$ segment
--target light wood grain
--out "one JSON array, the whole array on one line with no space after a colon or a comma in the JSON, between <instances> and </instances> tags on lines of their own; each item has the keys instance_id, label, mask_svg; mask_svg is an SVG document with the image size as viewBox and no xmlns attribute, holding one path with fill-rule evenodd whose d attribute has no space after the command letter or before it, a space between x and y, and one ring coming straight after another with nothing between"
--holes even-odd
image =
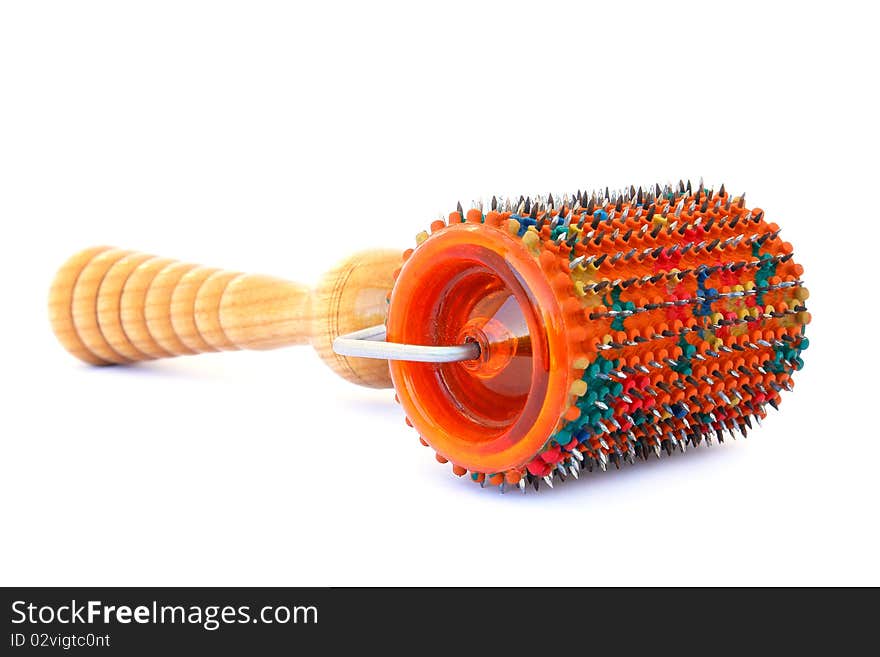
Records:
<instances>
[{"instance_id":1,"label":"light wood grain","mask_svg":"<svg viewBox=\"0 0 880 657\"><path fill-rule=\"evenodd\" d=\"M171 295L170 308L171 323L175 333L182 343L195 353L218 350L203 338L195 322L195 300L201 286L209 276L218 271L216 268L196 267L183 275L175 287Z\"/></svg>"},{"instance_id":2,"label":"light wood grain","mask_svg":"<svg viewBox=\"0 0 880 657\"><path fill-rule=\"evenodd\" d=\"M79 359L94 365L108 365L112 362L101 358L88 349L80 338L73 321L72 306L74 288L82 270L96 255L112 248L107 246L97 246L82 251L72 256L59 268L50 289L48 305L50 323L57 338L64 348Z\"/></svg>"},{"instance_id":3,"label":"light wood grain","mask_svg":"<svg viewBox=\"0 0 880 657\"><path fill-rule=\"evenodd\" d=\"M50 293L50 320L61 344L77 357L94 364L119 363L220 350L248 349L265 350L291 345L312 344L323 361L341 377L361 385L384 388L392 386L386 361L339 356L332 351L332 341L339 335L384 322L387 309L386 298L393 284L393 273L401 263L401 253L391 250L365 251L348 258L326 273L315 289L276 277L219 270L107 247L98 247L78 253L60 269Z\"/></svg>"},{"instance_id":4,"label":"light wood grain","mask_svg":"<svg viewBox=\"0 0 880 657\"><path fill-rule=\"evenodd\" d=\"M125 334L133 346L139 351L152 358L160 358L169 357L174 355L160 346L153 338L146 323L145 310L147 293L156 275L174 261L168 258L154 257L138 265L125 282L120 300L120 318Z\"/></svg>"},{"instance_id":5,"label":"light wood grain","mask_svg":"<svg viewBox=\"0 0 880 657\"><path fill-rule=\"evenodd\" d=\"M239 348L262 350L307 343L311 332L310 291L306 286L272 277L254 274L243 274L228 282L220 300L219 311L220 323L226 336Z\"/></svg>"},{"instance_id":6,"label":"light wood grain","mask_svg":"<svg viewBox=\"0 0 880 657\"><path fill-rule=\"evenodd\" d=\"M113 363L125 363L131 361L112 348L105 338L99 324L96 301L99 289L107 272L117 261L130 254L130 251L118 249L109 249L98 254L87 263L78 277L73 291L72 310L73 323L81 341L93 354L106 361Z\"/></svg>"},{"instance_id":7,"label":"light wood grain","mask_svg":"<svg viewBox=\"0 0 880 657\"><path fill-rule=\"evenodd\" d=\"M401 252L394 250L377 250L359 252L340 262L323 276L316 288L313 297L313 321L311 343L322 359L331 369L346 380L366 387L383 388L392 387L388 364L385 360L359 358L337 355L332 348L332 342L336 337L367 327L384 323L387 313L387 296L393 285L395 270L400 267L402 260Z\"/></svg>"},{"instance_id":8,"label":"light wood grain","mask_svg":"<svg viewBox=\"0 0 880 657\"><path fill-rule=\"evenodd\" d=\"M125 285L133 271L142 263L152 258L149 254L137 253L132 253L117 261L108 269L104 276L97 293L96 304L98 323L102 334L111 348L124 357L132 361L145 360L153 357L140 350L129 340L123 327L121 315L121 302Z\"/></svg>"},{"instance_id":9,"label":"light wood grain","mask_svg":"<svg viewBox=\"0 0 880 657\"><path fill-rule=\"evenodd\" d=\"M163 349L174 355L193 354L198 352L185 345L176 334L171 320L171 300L174 290L183 276L198 266L193 264L177 262L168 265L157 274L150 285L145 298L144 313L145 320L151 336Z\"/></svg>"},{"instance_id":10,"label":"light wood grain","mask_svg":"<svg viewBox=\"0 0 880 657\"><path fill-rule=\"evenodd\" d=\"M220 301L229 282L240 275L239 272L220 270L210 275L203 283L197 293L194 305L194 318L196 326L203 339L214 348L220 350L232 350L239 349L226 335L220 322Z\"/></svg>"}]
</instances>

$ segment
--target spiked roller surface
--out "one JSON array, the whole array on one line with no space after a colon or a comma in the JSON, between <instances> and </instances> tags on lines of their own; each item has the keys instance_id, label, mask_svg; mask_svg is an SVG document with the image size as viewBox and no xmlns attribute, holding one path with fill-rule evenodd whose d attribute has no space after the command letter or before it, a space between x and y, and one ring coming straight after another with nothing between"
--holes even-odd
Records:
<instances>
[{"instance_id":1,"label":"spiked roller surface","mask_svg":"<svg viewBox=\"0 0 880 657\"><path fill-rule=\"evenodd\" d=\"M809 295L801 280L803 268L793 260L792 246L780 239L778 225L766 222L763 210L745 207L745 196L734 197L722 187L717 191L681 182L675 185L538 198L493 199L488 213L479 204L465 213L461 207L417 237L417 248L406 252L398 280L406 276L407 264L435 239L466 224L496 240L516 241L540 268L561 314L563 343L556 351L563 389L560 405L545 405L540 413L555 415L533 450L501 467L480 467L479 458L463 464L418 414L418 406L401 399L409 423L420 432L423 444L433 446L440 462L451 461L455 473L481 484L535 489L582 473L673 452L746 434L766 415L767 407L778 408L782 390L791 390L793 372L802 368L801 352L809 346L804 329L810 318L804 303ZM399 393L407 364L392 364L392 375ZM393 316L396 290L390 297Z\"/></svg>"}]
</instances>

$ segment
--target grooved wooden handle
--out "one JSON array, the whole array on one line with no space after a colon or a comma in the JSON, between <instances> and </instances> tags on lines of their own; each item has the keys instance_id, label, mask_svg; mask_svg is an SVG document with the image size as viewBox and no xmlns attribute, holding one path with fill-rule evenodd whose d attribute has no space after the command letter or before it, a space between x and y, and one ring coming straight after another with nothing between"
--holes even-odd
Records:
<instances>
[{"instance_id":1,"label":"grooved wooden handle","mask_svg":"<svg viewBox=\"0 0 880 657\"><path fill-rule=\"evenodd\" d=\"M219 270L109 247L96 247L76 253L60 268L50 289L49 310L51 326L62 345L76 357L93 364L120 364L186 354L235 349L271 349L290 345L311 343L331 369L350 381L373 387L390 387L387 362L339 356L332 351L331 343L336 336L385 321L386 297L402 257L398 251L367 251L351 257L326 274L314 291L303 285L274 277Z\"/></svg>"}]
</instances>

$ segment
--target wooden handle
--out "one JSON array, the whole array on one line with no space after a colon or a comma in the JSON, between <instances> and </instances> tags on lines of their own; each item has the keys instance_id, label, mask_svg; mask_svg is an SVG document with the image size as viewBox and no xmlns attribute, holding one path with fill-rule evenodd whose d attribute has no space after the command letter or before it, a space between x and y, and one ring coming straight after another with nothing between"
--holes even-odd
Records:
<instances>
[{"instance_id":1,"label":"wooden handle","mask_svg":"<svg viewBox=\"0 0 880 657\"><path fill-rule=\"evenodd\" d=\"M384 322L387 307L386 296L393 283L393 272L401 265L401 252L390 250L364 251L343 261L325 275L315 289L274 277L220 270L124 250L103 246L75 253L59 270L50 289L49 312L51 325L62 346L82 360L96 365L117 364L212 351L244 349L269 349L298 344L312 344L325 363L346 380L370 387L392 387L386 361L338 356L332 349L332 340L339 335Z\"/></svg>"}]
</instances>

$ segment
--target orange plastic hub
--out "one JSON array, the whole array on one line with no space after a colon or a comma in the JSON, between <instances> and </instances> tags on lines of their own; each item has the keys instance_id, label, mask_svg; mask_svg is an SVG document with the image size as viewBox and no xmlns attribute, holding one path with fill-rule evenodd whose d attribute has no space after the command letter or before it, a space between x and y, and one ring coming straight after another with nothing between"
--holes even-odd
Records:
<instances>
[{"instance_id":1,"label":"orange plastic hub","mask_svg":"<svg viewBox=\"0 0 880 657\"><path fill-rule=\"evenodd\" d=\"M570 379L568 346L559 300L538 263L521 241L496 228L480 224L463 223L444 228L422 244L405 262L392 292L387 327L388 340L413 344L452 345L475 340L481 347L480 360L439 364L392 361L391 372L399 400L412 424L441 457L464 469L486 473L504 472L529 460L544 444L563 413Z\"/></svg>"}]
</instances>

